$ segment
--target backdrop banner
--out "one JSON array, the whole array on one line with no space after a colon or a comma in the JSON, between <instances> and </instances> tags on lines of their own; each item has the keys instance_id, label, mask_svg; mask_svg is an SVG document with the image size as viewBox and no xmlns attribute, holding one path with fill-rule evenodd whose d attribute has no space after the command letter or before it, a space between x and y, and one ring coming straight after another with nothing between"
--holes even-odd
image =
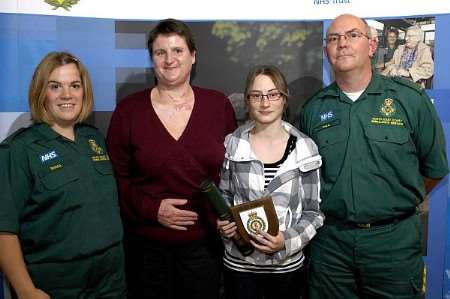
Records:
<instances>
[{"instance_id":1,"label":"backdrop banner","mask_svg":"<svg viewBox=\"0 0 450 299\"><path fill-rule=\"evenodd\" d=\"M68 50L80 58L89 70L94 85L95 107L90 122L106 133L111 114L119 100L133 92L149 86L153 83L152 65L146 48L146 35L158 20L171 17L185 20L192 29L198 46L198 52L193 84L222 91L228 96L234 107L239 121L244 122L247 118L243 98L245 77L249 68L257 64L276 64L287 77L291 96L287 120L298 126L300 110L305 101L319 89L333 81L332 73L322 51L324 32L333 17L343 13L351 13L365 18L378 35L379 45L373 62L377 72L389 74L389 62L393 57L394 49L402 46L408 27L419 26L424 34L422 40L426 51L430 51L434 67L427 76L412 79L425 88L440 115L447 139L447 152L449 152L450 128L450 0L371 1L367 0L280 0L276 2L264 0L205 2L174 0L170 2L170 10L165 2L130 0L125 1L83 0L0 0L0 127L0 141L18 129L31 123L28 108L27 92L32 73L38 62L50 51ZM422 207L426 234L424 259L427 266L427 299L450 298L450 208L448 204L450 196L447 177L432 193L429 200ZM0 274L0 299L10 298L5 281Z\"/></svg>"}]
</instances>

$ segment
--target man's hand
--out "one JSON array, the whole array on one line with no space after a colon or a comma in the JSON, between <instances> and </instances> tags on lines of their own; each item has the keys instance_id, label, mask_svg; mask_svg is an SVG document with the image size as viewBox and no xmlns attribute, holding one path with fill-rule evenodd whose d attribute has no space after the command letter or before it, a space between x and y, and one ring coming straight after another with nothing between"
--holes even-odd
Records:
<instances>
[{"instance_id":1,"label":"man's hand","mask_svg":"<svg viewBox=\"0 0 450 299\"><path fill-rule=\"evenodd\" d=\"M187 230L186 226L195 224L195 222L198 218L198 214L192 211L189 211L177 208L177 206L181 206L187 203L187 199L177 199L169 198L162 200L158 212L158 222L164 226L176 230Z\"/></svg>"}]
</instances>

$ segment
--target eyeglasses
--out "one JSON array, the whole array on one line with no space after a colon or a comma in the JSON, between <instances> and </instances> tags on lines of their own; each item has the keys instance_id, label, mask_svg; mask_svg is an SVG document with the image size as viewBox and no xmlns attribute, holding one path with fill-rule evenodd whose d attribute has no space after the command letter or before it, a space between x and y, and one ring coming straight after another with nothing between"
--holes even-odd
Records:
<instances>
[{"instance_id":1,"label":"eyeglasses","mask_svg":"<svg viewBox=\"0 0 450 299\"><path fill-rule=\"evenodd\" d=\"M264 99L265 98L270 101L276 101L280 99L281 99L282 93L277 91L278 92L270 92L266 94L258 93L250 93L247 95L247 99L250 101L255 102L262 102Z\"/></svg>"},{"instance_id":2,"label":"eyeglasses","mask_svg":"<svg viewBox=\"0 0 450 299\"><path fill-rule=\"evenodd\" d=\"M331 45L337 44L340 39L340 37L344 37L345 40L351 42L355 42L362 37L365 37L369 39L368 35L365 34L357 30L350 30L352 31L348 31L343 34L331 33L333 34L328 34L326 38L324 39L327 44L333 44Z\"/></svg>"}]
</instances>

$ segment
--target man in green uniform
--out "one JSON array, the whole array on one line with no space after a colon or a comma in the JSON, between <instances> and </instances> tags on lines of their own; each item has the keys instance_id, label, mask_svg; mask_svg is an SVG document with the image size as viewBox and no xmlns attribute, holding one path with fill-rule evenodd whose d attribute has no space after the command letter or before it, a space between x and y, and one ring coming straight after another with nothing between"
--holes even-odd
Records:
<instances>
[{"instance_id":1,"label":"man in green uniform","mask_svg":"<svg viewBox=\"0 0 450 299\"><path fill-rule=\"evenodd\" d=\"M423 279L423 264L421 254L421 227L416 209L427 193L449 172L443 130L435 110L426 93L413 83L400 79L383 77L372 72L371 57L375 50L374 42L368 37L368 26L362 19L351 15L342 15L334 19L327 31L325 51L335 75L335 82L318 93L305 105L301 121L303 131L314 139L323 158L321 194L322 200L321 208L326 216L325 224L311 244L310 296L314 299L341 298L420 298Z\"/></svg>"}]
</instances>

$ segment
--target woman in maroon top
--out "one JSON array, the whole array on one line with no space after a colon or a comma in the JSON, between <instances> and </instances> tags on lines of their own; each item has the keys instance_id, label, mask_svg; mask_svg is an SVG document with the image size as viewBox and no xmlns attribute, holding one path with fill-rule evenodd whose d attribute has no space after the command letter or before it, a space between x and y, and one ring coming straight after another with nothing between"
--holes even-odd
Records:
<instances>
[{"instance_id":1,"label":"woman in maroon top","mask_svg":"<svg viewBox=\"0 0 450 299\"><path fill-rule=\"evenodd\" d=\"M121 207L125 225L125 244L129 298L218 298L219 289L220 245L215 227L215 218L211 208L198 187L205 178L211 178L218 182L219 171L224 157L223 138L237 127L233 109L227 98L221 92L190 86L190 74L196 59L196 47L189 27L181 21L168 19L160 22L149 34L148 47L157 83L154 87L129 96L118 104L112 118L107 139L110 155L117 175Z\"/></svg>"}]
</instances>

